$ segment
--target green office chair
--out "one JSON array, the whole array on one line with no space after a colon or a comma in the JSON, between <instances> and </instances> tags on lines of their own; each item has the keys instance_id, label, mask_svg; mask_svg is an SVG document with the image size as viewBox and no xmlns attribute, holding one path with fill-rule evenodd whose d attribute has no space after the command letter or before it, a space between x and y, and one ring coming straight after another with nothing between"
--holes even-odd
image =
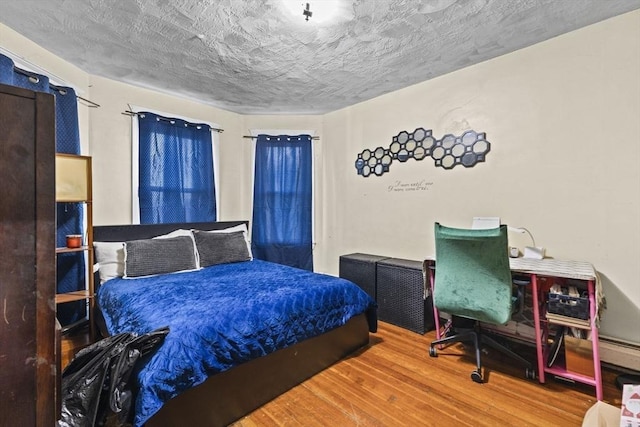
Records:
<instances>
[{"instance_id":1,"label":"green office chair","mask_svg":"<svg viewBox=\"0 0 640 427\"><path fill-rule=\"evenodd\" d=\"M483 383L480 346L484 343L518 360L526 366L526 378L535 377L531 364L524 358L480 332L479 321L494 324L505 324L509 321L514 308L513 287L508 255L507 226L502 224L499 228L476 230L449 228L436 223L435 230L436 264L435 269L434 304L437 309L454 316L454 329L458 320L472 319L472 328L434 341L430 345L429 354L433 357L437 356L436 345L473 340L476 355L477 369L471 373L472 381Z\"/></svg>"}]
</instances>

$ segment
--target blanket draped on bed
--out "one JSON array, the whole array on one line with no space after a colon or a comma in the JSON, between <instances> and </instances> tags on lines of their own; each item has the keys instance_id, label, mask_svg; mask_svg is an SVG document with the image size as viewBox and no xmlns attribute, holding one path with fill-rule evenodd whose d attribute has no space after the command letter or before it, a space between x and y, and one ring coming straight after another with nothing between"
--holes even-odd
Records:
<instances>
[{"instance_id":1,"label":"blanket draped on bed","mask_svg":"<svg viewBox=\"0 0 640 427\"><path fill-rule=\"evenodd\" d=\"M168 325L170 331L163 344L138 374L139 392L136 403L135 425L142 425L167 401L180 393L205 381L209 376L341 326L354 316L365 312L374 313L375 303L367 294L351 282L336 277L314 273L258 260L218 265L196 271L134 279L112 279L103 284L98 293L98 303L104 316L108 332L112 334L127 332L146 333ZM369 315L371 331L375 331L375 315Z\"/></svg>"}]
</instances>

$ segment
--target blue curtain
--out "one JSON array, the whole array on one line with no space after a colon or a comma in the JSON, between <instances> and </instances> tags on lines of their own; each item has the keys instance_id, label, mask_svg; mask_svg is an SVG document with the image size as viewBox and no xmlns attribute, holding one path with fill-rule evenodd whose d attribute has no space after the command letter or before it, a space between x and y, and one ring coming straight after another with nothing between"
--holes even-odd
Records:
<instances>
[{"instance_id":1,"label":"blue curtain","mask_svg":"<svg viewBox=\"0 0 640 427\"><path fill-rule=\"evenodd\" d=\"M216 220L216 210L211 128L205 124L194 124L178 119L164 117L148 112L138 113L139 127L139 186L140 224L187 222L203 222Z\"/></svg>"},{"instance_id":2,"label":"blue curtain","mask_svg":"<svg viewBox=\"0 0 640 427\"><path fill-rule=\"evenodd\" d=\"M277 136L258 135L256 146L252 233L252 251L255 258L313 271L312 238L312 144L310 135L290 136L283 135Z\"/></svg>"},{"instance_id":3,"label":"blue curtain","mask_svg":"<svg viewBox=\"0 0 640 427\"><path fill-rule=\"evenodd\" d=\"M73 88L55 86L50 84L48 76L37 74L17 68L11 59L4 55L0 55L0 83L20 87L34 91L49 93L55 96L56 130L56 153L80 154L80 140L79 135L77 101L75 92ZM83 253L70 253L57 255L57 292L61 293L85 289L85 262ZM57 207L57 222L56 243L58 247L66 246L66 234L84 234L83 225L83 209L81 204L59 203ZM57 317L62 325L68 325L86 317L86 303L80 302L62 304L57 307Z\"/></svg>"}]
</instances>

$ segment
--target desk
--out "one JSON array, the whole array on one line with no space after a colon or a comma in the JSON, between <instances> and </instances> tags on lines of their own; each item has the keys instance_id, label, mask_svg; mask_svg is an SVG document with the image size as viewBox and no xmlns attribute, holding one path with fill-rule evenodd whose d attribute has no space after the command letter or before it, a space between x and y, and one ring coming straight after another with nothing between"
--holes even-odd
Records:
<instances>
[{"instance_id":1,"label":"desk","mask_svg":"<svg viewBox=\"0 0 640 427\"><path fill-rule=\"evenodd\" d=\"M552 259L539 259L510 258L510 268L514 273L530 275L531 281L531 290L533 298L533 307L538 375L540 383L544 383L546 373L595 386L597 399L601 401L603 397L597 321L599 303L602 293L594 268L590 263L577 261L568 261ZM590 307L590 313L588 326L583 328L590 331L591 337L594 372L593 377L584 375L569 371L563 366L547 366L546 362L548 354L549 322L546 318L546 302L544 295L548 290L548 286L543 286L539 283L541 278L575 279L586 282ZM434 318L436 330L436 337L440 339L440 325L438 312L434 304ZM428 268L432 294L435 285L434 268ZM425 261L425 267L433 267L436 263L432 257Z\"/></svg>"}]
</instances>

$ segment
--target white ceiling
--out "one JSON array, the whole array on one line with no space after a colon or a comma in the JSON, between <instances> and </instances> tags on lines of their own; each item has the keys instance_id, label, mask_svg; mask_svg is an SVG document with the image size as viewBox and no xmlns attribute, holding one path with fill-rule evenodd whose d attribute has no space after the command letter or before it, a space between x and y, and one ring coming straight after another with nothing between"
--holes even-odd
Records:
<instances>
[{"instance_id":1,"label":"white ceiling","mask_svg":"<svg viewBox=\"0 0 640 427\"><path fill-rule=\"evenodd\" d=\"M316 114L336 110L545 40L640 7L639 0L309 0L312 17L305 22L303 1L290 0L0 0L0 22L88 73L197 100L231 111L247 114ZM325 6L337 12L333 17L322 16Z\"/></svg>"}]
</instances>

